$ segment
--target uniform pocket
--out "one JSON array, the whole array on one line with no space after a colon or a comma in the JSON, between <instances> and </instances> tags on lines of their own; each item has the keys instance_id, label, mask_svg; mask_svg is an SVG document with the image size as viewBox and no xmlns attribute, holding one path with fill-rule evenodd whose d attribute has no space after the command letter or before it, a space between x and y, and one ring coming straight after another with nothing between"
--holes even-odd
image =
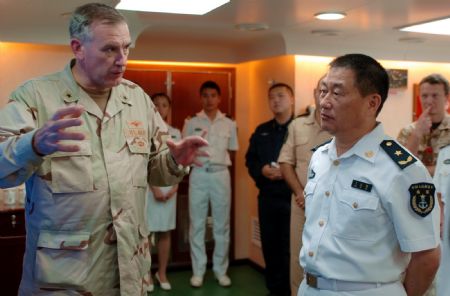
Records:
<instances>
[{"instance_id":1,"label":"uniform pocket","mask_svg":"<svg viewBox=\"0 0 450 296\"><path fill-rule=\"evenodd\" d=\"M85 141L80 143L80 150L76 152L56 152L50 156L51 166L52 183L51 184L53 193L76 193L93 191L94 186L93 182L92 161L92 153L90 143Z\"/></svg>"},{"instance_id":2,"label":"uniform pocket","mask_svg":"<svg viewBox=\"0 0 450 296\"><path fill-rule=\"evenodd\" d=\"M211 141L211 146L216 147L217 147L222 150L227 150L229 145L230 139L230 132L227 130L223 130L219 131L216 131L209 136L209 137Z\"/></svg>"},{"instance_id":3,"label":"uniform pocket","mask_svg":"<svg viewBox=\"0 0 450 296\"><path fill-rule=\"evenodd\" d=\"M357 240L373 241L378 239L378 235L382 230L381 228L387 227L387 223L386 216L380 208L380 202L378 197L373 194L367 193L362 193L358 190L344 189L341 196L336 196L337 200L334 204L337 208L332 212L336 214L330 217L333 233L339 237Z\"/></svg>"},{"instance_id":4,"label":"uniform pocket","mask_svg":"<svg viewBox=\"0 0 450 296\"><path fill-rule=\"evenodd\" d=\"M299 161L307 163L307 161L308 163L312 153L311 152L307 145L309 141L308 137L304 137L300 136L295 139L294 147L295 151L295 154Z\"/></svg>"},{"instance_id":5,"label":"uniform pocket","mask_svg":"<svg viewBox=\"0 0 450 296\"><path fill-rule=\"evenodd\" d=\"M148 151L144 152L134 149L132 145L128 145L129 151L129 162L128 162L131 175L132 179L132 185L135 187L139 187L146 188L147 186L148 165L149 161L149 155Z\"/></svg>"},{"instance_id":6,"label":"uniform pocket","mask_svg":"<svg viewBox=\"0 0 450 296\"><path fill-rule=\"evenodd\" d=\"M88 251L90 234L82 232L72 233L52 231L41 231L37 244L35 268L34 273L35 279L40 287L53 288L67 288L81 290L85 290L85 288L88 272Z\"/></svg>"}]
</instances>

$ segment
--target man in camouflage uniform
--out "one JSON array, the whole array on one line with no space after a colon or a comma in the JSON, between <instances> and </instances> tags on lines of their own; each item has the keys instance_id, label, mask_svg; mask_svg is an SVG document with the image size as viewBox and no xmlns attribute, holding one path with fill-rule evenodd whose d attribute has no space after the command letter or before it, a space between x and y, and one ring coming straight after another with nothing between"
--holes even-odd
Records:
<instances>
[{"instance_id":1,"label":"man in camouflage uniform","mask_svg":"<svg viewBox=\"0 0 450 296\"><path fill-rule=\"evenodd\" d=\"M330 139L331 135L326 131L322 130L320 126L320 110L316 109L319 105L319 89L320 83L324 77L324 75L318 82L317 86L314 90L315 106L308 106L306 113L299 116L292 121L288 128L288 134L285 142L281 150L278 160L283 177L293 192L291 202L290 233L290 278L291 292L292 296L297 295L298 289L300 284L303 279L303 271L300 265L299 259L299 255L302 243L302 234L305 221L304 204L304 197L303 192L307 182L307 170L313 152L312 149Z\"/></svg>"},{"instance_id":2,"label":"man in camouflage uniform","mask_svg":"<svg viewBox=\"0 0 450 296\"><path fill-rule=\"evenodd\" d=\"M12 93L10 101L0 112L0 187L7 188L26 182L27 192L25 209L27 233L23 272L19 295L146 295L149 279L150 260L147 237L148 233L145 212L147 182L158 186L177 183L186 174L185 166L196 163L196 157L204 154L197 149L208 143L199 137L187 138L177 144L168 140L165 146L166 128L148 96L136 84L122 79L131 42L128 27L123 16L111 7L101 4L87 4L76 9L70 21L71 47L75 57L61 72L28 81Z\"/></svg>"},{"instance_id":3,"label":"man in camouflage uniform","mask_svg":"<svg viewBox=\"0 0 450 296\"><path fill-rule=\"evenodd\" d=\"M417 120L401 130L398 136L397 140L407 148L424 163L432 177L435 171L437 156L441 148L450 144L450 117L446 111L449 95L449 81L440 74L431 74L422 79L419 85L419 94L423 109L423 112ZM424 296L432 296L436 295L435 288L435 281ZM440 196L438 196L442 212L444 207ZM441 224L444 222L442 218Z\"/></svg>"},{"instance_id":4,"label":"man in camouflage uniform","mask_svg":"<svg viewBox=\"0 0 450 296\"><path fill-rule=\"evenodd\" d=\"M437 156L441 147L450 144L450 117L446 111L449 95L449 83L446 78L438 74L432 74L423 78L419 85L420 89L420 95L423 111L418 120L401 130L398 136L398 141L407 148L425 164L432 176L434 173Z\"/></svg>"}]
</instances>

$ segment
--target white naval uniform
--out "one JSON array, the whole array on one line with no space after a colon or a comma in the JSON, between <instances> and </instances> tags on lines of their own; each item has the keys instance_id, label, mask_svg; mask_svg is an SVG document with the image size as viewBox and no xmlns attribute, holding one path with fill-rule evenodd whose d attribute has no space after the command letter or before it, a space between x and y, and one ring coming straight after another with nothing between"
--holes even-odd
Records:
<instances>
[{"instance_id":1,"label":"white naval uniform","mask_svg":"<svg viewBox=\"0 0 450 296\"><path fill-rule=\"evenodd\" d=\"M148 228L150 232L163 232L175 229L176 223L176 206L177 192L171 198L164 202L158 201L154 198L153 192L148 187L147 196L148 201L147 204L147 214ZM167 124L166 124L170 138L174 141L181 141L181 134L179 130ZM165 194L171 190L175 185L171 185L173 186L157 187Z\"/></svg>"},{"instance_id":2,"label":"white naval uniform","mask_svg":"<svg viewBox=\"0 0 450 296\"><path fill-rule=\"evenodd\" d=\"M450 145L441 149L438 156L434 178L434 183L435 183L437 192L441 192L444 204L444 215L445 219L444 223L443 238L441 249L441 262L437 276L437 280L436 287L438 296L446 296L450 295L450 283L448 279L450 272L450 208Z\"/></svg>"},{"instance_id":3,"label":"white naval uniform","mask_svg":"<svg viewBox=\"0 0 450 296\"><path fill-rule=\"evenodd\" d=\"M203 110L186 121L183 130L183 137L191 135L201 135L205 132L204 138L210 143L206 149L210 156L200 158L204 167L194 167L190 175L189 198L190 230L189 234L193 272L195 276L203 277L206 270L207 257L205 250L205 235L206 221L209 203L211 203L211 208L213 220L213 233L215 244L213 256L213 271L218 277L226 274L228 266L228 259L230 227L231 187L230 176L228 168L231 164L230 157L228 151L237 151L238 145L236 123L219 111L213 121L210 120Z\"/></svg>"},{"instance_id":4,"label":"white naval uniform","mask_svg":"<svg viewBox=\"0 0 450 296\"><path fill-rule=\"evenodd\" d=\"M348 292L318 289L308 286L304 280L299 290L298 296L323 295L406 295L400 280L410 260L410 253L434 248L439 245L439 204L434 202L434 210L424 217L414 212L410 203L412 201L410 191L419 187L424 191L430 192L431 200L428 204L432 204L434 187L431 177L421 162L416 160L405 150L396 152L403 161L395 161L379 144L384 143L395 148L396 142L384 134L382 124L378 124L376 128L362 138L348 151L338 157L336 152L335 139L317 149L311 160L308 175L308 182L305 188L306 220L303 235L303 246L300 253L300 262L306 272L327 279L352 282L348 285L357 285L361 283L371 283L372 288ZM373 283L379 283L378 287L373 287ZM403 168L399 167L401 163L405 164Z\"/></svg>"}]
</instances>

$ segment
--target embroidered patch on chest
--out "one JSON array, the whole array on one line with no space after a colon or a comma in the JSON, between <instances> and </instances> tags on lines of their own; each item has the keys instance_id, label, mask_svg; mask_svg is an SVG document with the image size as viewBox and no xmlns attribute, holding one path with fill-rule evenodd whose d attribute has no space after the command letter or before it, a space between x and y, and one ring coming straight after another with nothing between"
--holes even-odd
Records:
<instances>
[{"instance_id":1,"label":"embroidered patch on chest","mask_svg":"<svg viewBox=\"0 0 450 296\"><path fill-rule=\"evenodd\" d=\"M409 186L410 198L410 204L413 211L417 214L423 217L427 216L433 210L435 203L434 196L435 192L435 188L434 184L430 183L416 183Z\"/></svg>"},{"instance_id":2,"label":"embroidered patch on chest","mask_svg":"<svg viewBox=\"0 0 450 296\"><path fill-rule=\"evenodd\" d=\"M124 130L125 137L131 151L135 153L148 153L148 136L146 128L144 128L142 121L128 121L127 126Z\"/></svg>"},{"instance_id":3,"label":"embroidered patch on chest","mask_svg":"<svg viewBox=\"0 0 450 296\"><path fill-rule=\"evenodd\" d=\"M371 192L373 185L371 184L366 183L361 181L353 180L351 186L351 187L368 192Z\"/></svg>"}]
</instances>

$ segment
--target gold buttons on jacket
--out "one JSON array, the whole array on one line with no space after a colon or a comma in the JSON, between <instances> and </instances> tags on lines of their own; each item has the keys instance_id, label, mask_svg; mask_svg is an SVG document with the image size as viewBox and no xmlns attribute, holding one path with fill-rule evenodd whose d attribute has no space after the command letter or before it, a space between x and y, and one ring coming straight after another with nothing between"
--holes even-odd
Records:
<instances>
[{"instance_id":1,"label":"gold buttons on jacket","mask_svg":"<svg viewBox=\"0 0 450 296\"><path fill-rule=\"evenodd\" d=\"M326 197L328 197L332 194L328 191L325 192Z\"/></svg>"},{"instance_id":2,"label":"gold buttons on jacket","mask_svg":"<svg viewBox=\"0 0 450 296\"><path fill-rule=\"evenodd\" d=\"M358 207L358 203L357 202L353 202L352 206L353 206L354 209L357 209Z\"/></svg>"},{"instance_id":3,"label":"gold buttons on jacket","mask_svg":"<svg viewBox=\"0 0 450 296\"><path fill-rule=\"evenodd\" d=\"M314 252L310 251L309 250L308 255L309 257L313 257L314 256Z\"/></svg>"},{"instance_id":4,"label":"gold buttons on jacket","mask_svg":"<svg viewBox=\"0 0 450 296\"><path fill-rule=\"evenodd\" d=\"M323 227L325 223L323 220L320 220L318 224L319 224L320 227Z\"/></svg>"},{"instance_id":5,"label":"gold buttons on jacket","mask_svg":"<svg viewBox=\"0 0 450 296\"><path fill-rule=\"evenodd\" d=\"M334 160L333 163L333 165L338 166L340 163L340 161L338 160Z\"/></svg>"}]
</instances>

